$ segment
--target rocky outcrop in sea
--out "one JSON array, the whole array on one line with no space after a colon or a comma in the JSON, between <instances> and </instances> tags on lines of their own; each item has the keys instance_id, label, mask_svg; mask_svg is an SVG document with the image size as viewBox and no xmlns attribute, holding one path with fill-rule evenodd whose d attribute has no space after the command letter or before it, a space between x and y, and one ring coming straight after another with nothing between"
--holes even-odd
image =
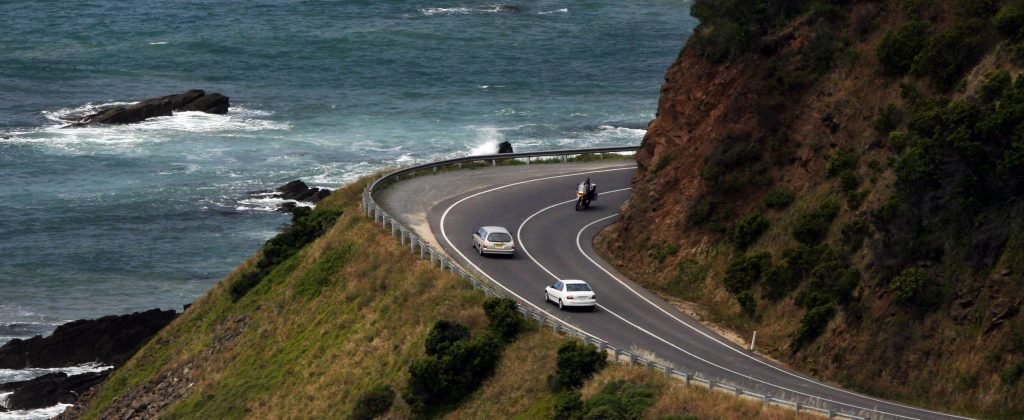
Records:
<instances>
[{"instance_id":1,"label":"rocky outcrop in sea","mask_svg":"<svg viewBox=\"0 0 1024 420\"><path fill-rule=\"evenodd\" d=\"M218 93L206 94L203 90L193 89L183 93L147 99L130 105L107 108L81 118L71 124L70 127L78 127L96 124L129 124L143 121L149 118L161 116L171 116L173 112L198 111L215 114L227 114L230 105L228 97Z\"/></svg>"}]
</instances>

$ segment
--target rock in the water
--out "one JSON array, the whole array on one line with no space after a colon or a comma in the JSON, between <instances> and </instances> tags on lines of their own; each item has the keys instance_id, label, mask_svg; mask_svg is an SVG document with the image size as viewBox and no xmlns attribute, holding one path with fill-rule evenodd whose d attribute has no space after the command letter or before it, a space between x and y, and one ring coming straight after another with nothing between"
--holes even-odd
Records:
<instances>
[{"instance_id":1,"label":"rock in the water","mask_svg":"<svg viewBox=\"0 0 1024 420\"><path fill-rule=\"evenodd\" d=\"M48 337L36 336L26 340L13 339L0 348L0 369L21 369L31 367L41 367L46 368L72 366L90 362L100 362L113 365L120 365L130 357L143 343L178 316L175 311L154 309L147 311L118 316L108 316L93 320L80 320L61 325Z\"/></svg>"},{"instance_id":2,"label":"rock in the water","mask_svg":"<svg viewBox=\"0 0 1024 420\"><path fill-rule=\"evenodd\" d=\"M318 188L314 187L310 187L301 180L294 180L274 190L279 194L275 194L274 197L287 200L293 200L301 202L306 202L317 203L331 194L331 190ZM278 211L289 212L296 207L296 203L284 203L278 209Z\"/></svg>"},{"instance_id":3,"label":"rock in the water","mask_svg":"<svg viewBox=\"0 0 1024 420\"><path fill-rule=\"evenodd\" d=\"M59 403L70 404L78 400L79 396L90 388L106 379L110 370L102 372L95 372L76 375L70 377L63 373L48 374L28 381L23 381L7 399L6 405L9 410L22 410L42 408L52 406Z\"/></svg>"},{"instance_id":4,"label":"rock in the water","mask_svg":"<svg viewBox=\"0 0 1024 420\"><path fill-rule=\"evenodd\" d=\"M498 152L499 154L508 153L514 153L513 150L511 143L507 141L504 141L498 144Z\"/></svg>"},{"instance_id":5,"label":"rock in the water","mask_svg":"<svg viewBox=\"0 0 1024 420\"><path fill-rule=\"evenodd\" d=\"M219 93L206 94L203 90L194 89L179 94L147 99L128 106L108 108L87 116L76 122L71 126L82 126L92 124L125 124L139 122L149 118L160 116L170 116L175 111L199 111L217 114L226 114L229 107L229 98Z\"/></svg>"}]
</instances>

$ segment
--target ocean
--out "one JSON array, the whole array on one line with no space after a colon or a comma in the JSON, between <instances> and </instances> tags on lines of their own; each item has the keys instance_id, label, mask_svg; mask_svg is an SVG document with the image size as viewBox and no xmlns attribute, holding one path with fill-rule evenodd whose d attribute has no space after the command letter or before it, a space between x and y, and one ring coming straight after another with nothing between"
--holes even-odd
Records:
<instances>
[{"instance_id":1,"label":"ocean","mask_svg":"<svg viewBox=\"0 0 1024 420\"><path fill-rule=\"evenodd\" d=\"M535 1L507 7L487 1L133 1L90 0L62 2L28 0L0 2L0 215L0 342L51 332L56 325L71 320L159 308L178 310L201 295L288 223L289 216L275 211L278 201L248 194L299 178L311 185L333 189L368 173L418 162L496 151L497 142L509 140L517 151L638 144L654 113L663 76L696 25L686 1ZM187 112L122 126L65 128L68 119L99 108L182 92L193 87L230 96L232 106L226 116Z\"/></svg>"}]
</instances>

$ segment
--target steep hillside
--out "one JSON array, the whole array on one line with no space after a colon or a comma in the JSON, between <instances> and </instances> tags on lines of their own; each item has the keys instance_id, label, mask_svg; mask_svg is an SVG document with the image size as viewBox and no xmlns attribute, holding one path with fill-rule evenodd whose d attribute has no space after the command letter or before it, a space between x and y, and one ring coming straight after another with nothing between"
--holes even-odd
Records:
<instances>
[{"instance_id":1,"label":"steep hillside","mask_svg":"<svg viewBox=\"0 0 1024 420\"><path fill-rule=\"evenodd\" d=\"M702 23L666 74L657 112L639 151L634 190L621 221L598 238L603 254L635 279L665 294L701 304L710 318L748 336L756 329L758 349L799 369L856 389L927 406L990 416L1020 417L1024 410L1024 320L1018 313L1024 290L1024 155L1024 2L1019 0L781 1L697 0L691 11Z\"/></svg>"},{"instance_id":2,"label":"steep hillside","mask_svg":"<svg viewBox=\"0 0 1024 420\"><path fill-rule=\"evenodd\" d=\"M463 280L420 260L359 211L358 199L365 181L337 190L311 213L297 212L293 224L206 294L152 340L66 418L360 418L381 409L384 418L407 418L415 416L404 395L409 387L412 366L424 358L429 336L438 320L449 320L466 326L473 337L487 337L489 318L482 307L486 297ZM549 388L549 377L556 368L556 352L566 340L551 331L528 327L502 351L491 376L465 398L446 402L427 415L454 418L551 418L560 397ZM608 368L586 384L580 410L642 409L648 418L670 414L724 417L797 418L792 412L686 386L641 368L618 367ZM628 399L606 391L605 382L623 380L633 392ZM461 347L475 362L490 360L470 346ZM442 387L444 375L426 375L433 387Z\"/></svg>"}]
</instances>

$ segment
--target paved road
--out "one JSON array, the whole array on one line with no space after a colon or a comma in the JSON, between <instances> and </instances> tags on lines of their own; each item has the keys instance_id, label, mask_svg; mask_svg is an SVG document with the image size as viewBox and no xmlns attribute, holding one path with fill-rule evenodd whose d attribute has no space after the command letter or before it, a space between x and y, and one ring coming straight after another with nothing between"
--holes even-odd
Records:
<instances>
[{"instance_id":1,"label":"paved road","mask_svg":"<svg viewBox=\"0 0 1024 420\"><path fill-rule=\"evenodd\" d=\"M839 389L777 366L730 342L629 280L597 257L591 245L593 238L600 229L616 220L619 208L628 197L631 177L635 172L635 165L605 164L588 166L550 165L546 168L498 168L479 170L469 176L423 177L392 186L389 199L382 194L381 203L401 217L416 219L421 209L396 199L410 200L410 191L425 191L424 184L435 186L444 198L434 197L426 214L430 230L447 253L463 264L483 272L526 304L560 317L575 326L618 347L653 353L657 360L666 361L679 369L776 397L818 402L821 406L861 416L896 418L960 418L944 414L890 402ZM553 304L545 304L542 293L545 286L560 278L578 278L587 280L597 292L599 307L594 312L560 311ZM515 258L478 256L471 244L471 233L481 225L501 225L513 232L519 248ZM573 207L575 185L588 175L599 187L600 197L589 210L578 212Z\"/></svg>"}]
</instances>

